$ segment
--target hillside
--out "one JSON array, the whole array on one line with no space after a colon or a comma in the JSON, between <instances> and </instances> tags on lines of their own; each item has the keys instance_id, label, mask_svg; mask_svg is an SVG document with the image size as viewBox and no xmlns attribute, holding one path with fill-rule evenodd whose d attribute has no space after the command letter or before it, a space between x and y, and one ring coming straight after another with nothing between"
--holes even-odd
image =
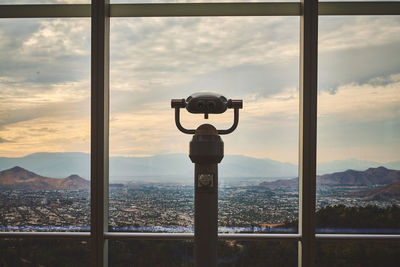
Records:
<instances>
[{"instance_id":1,"label":"hillside","mask_svg":"<svg viewBox=\"0 0 400 267\"><path fill-rule=\"evenodd\" d=\"M61 179L45 177L39 175L35 173L29 171L18 166L0 172L0 189L15 190L71 190L90 189L90 182L84 179L77 175L71 175L65 178Z\"/></svg>"},{"instance_id":2,"label":"hillside","mask_svg":"<svg viewBox=\"0 0 400 267\"><path fill-rule=\"evenodd\" d=\"M357 192L354 192L348 195L350 196L363 198L367 200L375 200L379 201L384 200L393 200L395 199L400 200L400 182L396 182L396 183L391 184L381 187L369 190L365 190Z\"/></svg>"},{"instance_id":3,"label":"hillside","mask_svg":"<svg viewBox=\"0 0 400 267\"><path fill-rule=\"evenodd\" d=\"M343 172L339 172L317 176L317 186L332 186L347 185L351 186L374 185L386 185L398 182L400 182L400 170L391 170L384 167L379 167L377 168L370 168L364 171L347 170ZM292 178L294 179L282 180L278 180L270 182L264 182L259 185L264 186L269 188L288 187L298 187L298 178Z\"/></svg>"},{"instance_id":4,"label":"hillside","mask_svg":"<svg viewBox=\"0 0 400 267\"><path fill-rule=\"evenodd\" d=\"M317 184L326 185L381 185L391 184L400 181L400 170L391 170L381 166L377 168L370 168L364 171L348 170L344 172L340 172L319 176L317 180Z\"/></svg>"},{"instance_id":5,"label":"hillside","mask_svg":"<svg viewBox=\"0 0 400 267\"><path fill-rule=\"evenodd\" d=\"M298 178L293 178L291 179L280 179L275 181L267 182L263 182L259 184L260 186L267 187L271 189L279 188L292 187L298 187Z\"/></svg>"}]
</instances>

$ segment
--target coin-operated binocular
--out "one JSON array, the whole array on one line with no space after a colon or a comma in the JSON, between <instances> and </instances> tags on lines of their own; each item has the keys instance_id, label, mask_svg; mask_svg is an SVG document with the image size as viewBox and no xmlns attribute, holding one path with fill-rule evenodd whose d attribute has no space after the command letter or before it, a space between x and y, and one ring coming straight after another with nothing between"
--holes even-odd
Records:
<instances>
[{"instance_id":1,"label":"coin-operated binocular","mask_svg":"<svg viewBox=\"0 0 400 267\"><path fill-rule=\"evenodd\" d=\"M183 128L180 122L180 109L185 107L188 112L196 114L204 114L204 118L208 119L209 114L220 114L224 113L228 109L234 109L234 122L232 126L228 129L224 130L217 130L218 134L228 134L234 131L238 125L239 117L239 109L242 109L242 100L233 100L231 99L227 100L224 96L214 93L203 92L201 93L195 93L190 96L186 99L171 99L171 107L175 109L175 120L177 128L184 133L189 134L196 134L194 129L191 130Z\"/></svg>"},{"instance_id":2,"label":"coin-operated binocular","mask_svg":"<svg viewBox=\"0 0 400 267\"><path fill-rule=\"evenodd\" d=\"M194 179L195 187L195 216L194 220L195 242L194 250L195 258L195 263L197 267L210 267L217 266L218 211L218 163L220 163L224 155L224 143L219 135L230 134L237 128L239 120L239 109L242 109L242 100L236 100L228 99L221 95L214 93L206 93L202 92L193 94L186 99L171 99L171 108L175 108L175 122L178 129L182 132L188 134L194 134L189 147L189 156L191 160L195 165L195 175ZM209 114L222 114L228 109L234 109L234 121L232 126L228 129L218 130L211 124L202 124L196 129L187 129L182 126L180 122L180 109L185 107L188 112L196 114L204 114L204 118L208 120Z\"/></svg>"}]
</instances>

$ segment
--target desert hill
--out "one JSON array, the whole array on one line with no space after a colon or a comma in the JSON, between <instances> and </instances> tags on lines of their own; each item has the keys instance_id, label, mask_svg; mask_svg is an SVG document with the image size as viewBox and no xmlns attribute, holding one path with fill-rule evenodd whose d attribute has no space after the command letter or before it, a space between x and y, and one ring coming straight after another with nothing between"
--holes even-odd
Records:
<instances>
[{"instance_id":1,"label":"desert hill","mask_svg":"<svg viewBox=\"0 0 400 267\"><path fill-rule=\"evenodd\" d=\"M391 184L381 187L369 190L365 190L349 194L350 196L363 198L367 200L377 200L375 201L390 200L396 199L400 200L400 182L396 182L396 183Z\"/></svg>"},{"instance_id":2,"label":"desert hill","mask_svg":"<svg viewBox=\"0 0 400 267\"><path fill-rule=\"evenodd\" d=\"M0 189L19 190L69 190L90 189L90 182L84 179L77 175L72 175L68 177L61 179L45 177L39 175L35 173L29 171L18 166L14 167L0 172Z\"/></svg>"},{"instance_id":3,"label":"desert hill","mask_svg":"<svg viewBox=\"0 0 400 267\"><path fill-rule=\"evenodd\" d=\"M379 167L377 168L370 168L364 171L348 170L343 172L339 172L317 176L317 186L336 185L334 186L343 185L355 186L370 185L386 185L398 182L400 182L400 170L391 170L384 167ZM271 188L286 187L298 187L298 178L291 179L283 180L283 179L270 182L264 182L259 185Z\"/></svg>"}]
</instances>

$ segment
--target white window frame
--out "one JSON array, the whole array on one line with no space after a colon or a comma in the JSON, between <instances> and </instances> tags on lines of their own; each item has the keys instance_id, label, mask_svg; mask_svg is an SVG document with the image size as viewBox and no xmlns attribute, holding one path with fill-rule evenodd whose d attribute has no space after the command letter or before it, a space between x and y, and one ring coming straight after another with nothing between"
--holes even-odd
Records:
<instances>
[{"instance_id":1,"label":"white window frame","mask_svg":"<svg viewBox=\"0 0 400 267\"><path fill-rule=\"evenodd\" d=\"M299 243L298 266L315 266L315 240L391 240L400 241L400 235L330 234L315 234L316 175L317 97L318 17L334 15L400 15L400 2L319 2L315 0L302 0L296 3L290 2L207 3L110 4L109 0L92 0L92 4L64 4L50 5L46 4L26 5L0 5L0 18L54 18L91 17L91 185L91 232L0 232L0 238L70 238L91 240L91 266L108 266L108 240L113 239L177 240L194 239L193 233L140 233L108 232L108 173L109 105L109 43L110 17L177 17L200 16L300 16L300 101L299 112L300 116L299 137L299 234L218 234L219 239L252 240L293 240Z\"/></svg>"}]
</instances>

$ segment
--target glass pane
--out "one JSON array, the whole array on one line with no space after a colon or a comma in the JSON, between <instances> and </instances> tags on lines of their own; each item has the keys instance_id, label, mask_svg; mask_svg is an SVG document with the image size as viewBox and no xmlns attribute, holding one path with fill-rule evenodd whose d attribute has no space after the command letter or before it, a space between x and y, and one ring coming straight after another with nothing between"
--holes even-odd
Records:
<instances>
[{"instance_id":1,"label":"glass pane","mask_svg":"<svg viewBox=\"0 0 400 267\"><path fill-rule=\"evenodd\" d=\"M400 246L399 242L387 241L342 241L321 241L317 242L316 259L317 266L321 266L332 267L336 266L351 267L357 266L370 267L380 266L391 267L397 267L400 260Z\"/></svg>"},{"instance_id":2,"label":"glass pane","mask_svg":"<svg viewBox=\"0 0 400 267\"><path fill-rule=\"evenodd\" d=\"M68 267L72 266L77 267L90 266L90 246L89 241L83 240L55 239L0 239L0 260L1 266L53 266Z\"/></svg>"},{"instance_id":3,"label":"glass pane","mask_svg":"<svg viewBox=\"0 0 400 267\"><path fill-rule=\"evenodd\" d=\"M89 221L90 155L90 60L90 19L6 19L0 21L0 59L2 63L0 69L0 225L0 231L40 231L88 230Z\"/></svg>"},{"instance_id":4,"label":"glass pane","mask_svg":"<svg viewBox=\"0 0 400 267\"><path fill-rule=\"evenodd\" d=\"M383 17L376 16L358 17L320 17L319 56L318 135L318 155L317 204L319 220L318 231L351 232L400 232L400 225L391 217L398 216L400 172L400 58L398 51L400 44L400 17L391 16Z\"/></svg>"},{"instance_id":5,"label":"glass pane","mask_svg":"<svg viewBox=\"0 0 400 267\"><path fill-rule=\"evenodd\" d=\"M174 112L170 107L171 98L185 98L197 91L214 90L232 99L244 99L244 104L238 128L234 133L222 137L225 144L225 156L219 167L219 214L221 231L281 231L282 224L297 217L298 102L299 18L285 17L253 17L231 18L145 18L111 19L111 68L110 161L110 224L113 230L154 231L193 231L193 165L188 157L188 146L191 136L183 134L177 130L174 120ZM220 115L211 114L208 121L221 129L229 128L233 120L232 110ZM181 116L183 125L188 128L194 128L207 121L199 114L188 114L185 109ZM289 187L280 188L281 181L268 183L276 180L283 180Z\"/></svg>"},{"instance_id":6,"label":"glass pane","mask_svg":"<svg viewBox=\"0 0 400 267\"><path fill-rule=\"evenodd\" d=\"M193 241L127 241L111 240L109 243L109 266L158 266L162 263L162 266L194 266ZM218 266L297 266L297 241L240 241L228 240L218 242Z\"/></svg>"}]
</instances>

